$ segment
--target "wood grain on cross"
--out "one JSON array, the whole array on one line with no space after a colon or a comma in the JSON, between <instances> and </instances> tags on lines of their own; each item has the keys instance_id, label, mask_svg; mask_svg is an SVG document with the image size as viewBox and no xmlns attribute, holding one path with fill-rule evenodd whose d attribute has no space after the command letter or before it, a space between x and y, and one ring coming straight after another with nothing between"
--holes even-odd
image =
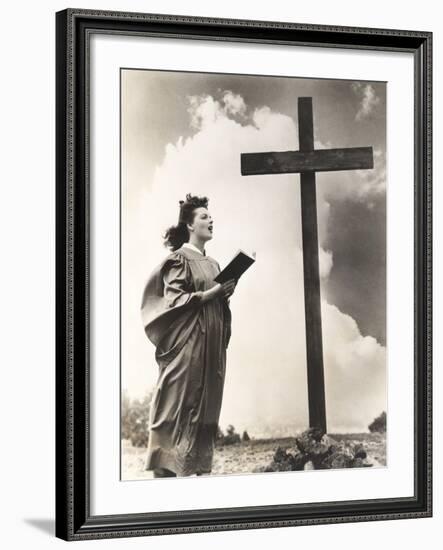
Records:
<instances>
[{"instance_id":1,"label":"wood grain on cross","mask_svg":"<svg viewBox=\"0 0 443 550\"><path fill-rule=\"evenodd\" d=\"M305 314L308 381L309 418L310 427L320 428L325 434L327 430L324 381L319 264L319 250L318 241L315 173L319 171L335 171L373 168L373 154L372 147L366 147L335 149L314 149L312 97L299 97L298 105L299 151L256 153L241 154L241 175L252 175L300 173L303 256L304 277Z\"/></svg>"}]
</instances>

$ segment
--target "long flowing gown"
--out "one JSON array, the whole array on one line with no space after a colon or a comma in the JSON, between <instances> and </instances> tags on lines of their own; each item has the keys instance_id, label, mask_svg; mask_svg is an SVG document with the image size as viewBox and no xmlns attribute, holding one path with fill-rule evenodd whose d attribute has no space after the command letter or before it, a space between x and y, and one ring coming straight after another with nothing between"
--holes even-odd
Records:
<instances>
[{"instance_id":1,"label":"long flowing gown","mask_svg":"<svg viewBox=\"0 0 443 550\"><path fill-rule=\"evenodd\" d=\"M202 292L216 285L214 278L220 271L220 265L212 258L186 247L181 247L166 258L153 272L146 285L142 302L142 316L147 336L156 347L155 357L159 367L159 376L151 404L150 421L150 433L145 470L166 468L181 476L211 472L214 448L223 394L226 362L226 351L231 335L231 315L228 299L218 297L202 303Z\"/></svg>"}]
</instances>

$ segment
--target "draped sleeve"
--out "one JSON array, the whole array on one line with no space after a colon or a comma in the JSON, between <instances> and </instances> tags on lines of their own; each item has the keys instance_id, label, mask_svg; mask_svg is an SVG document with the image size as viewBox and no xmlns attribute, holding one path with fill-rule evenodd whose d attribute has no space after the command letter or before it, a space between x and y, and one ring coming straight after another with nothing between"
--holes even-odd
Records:
<instances>
[{"instance_id":1,"label":"draped sleeve","mask_svg":"<svg viewBox=\"0 0 443 550\"><path fill-rule=\"evenodd\" d=\"M202 298L203 292L195 290L191 271L187 259L179 253L175 252L168 256L153 272L149 278L144 290L141 307L142 317L146 334L153 344L157 346L168 332L173 323L188 322L198 311Z\"/></svg>"},{"instance_id":2,"label":"draped sleeve","mask_svg":"<svg viewBox=\"0 0 443 550\"><path fill-rule=\"evenodd\" d=\"M192 281L192 277L188 262L182 255L178 254L167 261L163 273L164 293L165 305L169 308L173 308L182 306L196 304L200 302L203 294L201 291L192 291L193 286Z\"/></svg>"}]
</instances>

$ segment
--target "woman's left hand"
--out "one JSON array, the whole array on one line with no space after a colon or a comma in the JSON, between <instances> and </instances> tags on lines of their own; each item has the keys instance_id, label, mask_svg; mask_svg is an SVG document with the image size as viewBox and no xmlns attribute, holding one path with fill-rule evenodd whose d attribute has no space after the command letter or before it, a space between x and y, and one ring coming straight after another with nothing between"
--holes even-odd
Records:
<instances>
[{"instance_id":1,"label":"woman's left hand","mask_svg":"<svg viewBox=\"0 0 443 550\"><path fill-rule=\"evenodd\" d=\"M231 279L221 285L222 287L222 294L225 299L228 299L233 293L235 289L237 282L235 279Z\"/></svg>"}]
</instances>

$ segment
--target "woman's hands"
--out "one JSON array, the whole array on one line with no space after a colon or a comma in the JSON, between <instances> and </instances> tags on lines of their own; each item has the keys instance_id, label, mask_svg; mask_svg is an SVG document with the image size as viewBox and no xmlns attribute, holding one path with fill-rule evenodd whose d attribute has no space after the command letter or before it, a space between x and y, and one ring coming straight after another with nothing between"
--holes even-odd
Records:
<instances>
[{"instance_id":1,"label":"woman's hands","mask_svg":"<svg viewBox=\"0 0 443 550\"><path fill-rule=\"evenodd\" d=\"M212 299L218 297L222 297L227 300L233 293L237 282L235 279L232 279L222 284L218 283L215 286L208 290L203 292L202 302L204 302Z\"/></svg>"},{"instance_id":2,"label":"woman's hands","mask_svg":"<svg viewBox=\"0 0 443 550\"><path fill-rule=\"evenodd\" d=\"M235 287L237 283L235 279L232 279L226 282L218 285L220 286L219 293L226 299L227 299L233 294Z\"/></svg>"}]
</instances>

